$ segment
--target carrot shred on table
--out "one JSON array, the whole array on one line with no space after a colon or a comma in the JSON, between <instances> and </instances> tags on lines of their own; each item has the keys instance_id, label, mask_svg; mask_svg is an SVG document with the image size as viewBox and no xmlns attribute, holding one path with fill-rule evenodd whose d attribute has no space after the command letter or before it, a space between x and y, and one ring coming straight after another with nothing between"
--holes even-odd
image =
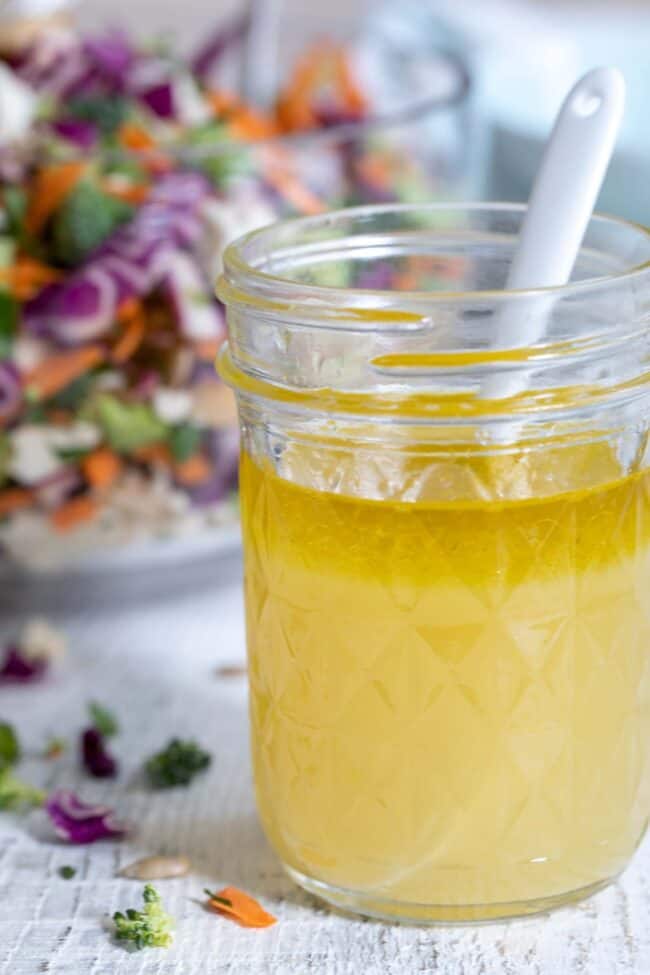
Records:
<instances>
[{"instance_id":1,"label":"carrot shred on table","mask_svg":"<svg viewBox=\"0 0 650 975\"><path fill-rule=\"evenodd\" d=\"M217 892L204 891L208 896L208 904L213 910L231 917L243 926L255 928L265 928L271 926L277 922L277 918L266 911L256 900L245 893L234 887L228 886Z\"/></svg>"},{"instance_id":2,"label":"carrot shred on table","mask_svg":"<svg viewBox=\"0 0 650 975\"><path fill-rule=\"evenodd\" d=\"M113 485L119 476L123 466L121 457L106 446L93 451L83 458L81 465L84 476L91 487L98 490L105 490Z\"/></svg>"},{"instance_id":3,"label":"carrot shred on table","mask_svg":"<svg viewBox=\"0 0 650 975\"><path fill-rule=\"evenodd\" d=\"M63 533L72 530L81 524L93 519L99 510L99 503L89 495L83 495L70 499L54 511L50 516L52 524L56 531Z\"/></svg>"},{"instance_id":4,"label":"carrot shred on table","mask_svg":"<svg viewBox=\"0 0 650 975\"><path fill-rule=\"evenodd\" d=\"M145 336L145 317L139 304L131 316L124 316L120 319L123 323L122 333L112 349L111 354L112 361L118 364L123 364L135 354Z\"/></svg>"},{"instance_id":5,"label":"carrot shred on table","mask_svg":"<svg viewBox=\"0 0 650 975\"><path fill-rule=\"evenodd\" d=\"M25 227L30 234L36 234L40 232L50 217L60 205L86 172L87 166L86 162L72 161L44 166L40 169L35 178L31 192L25 220Z\"/></svg>"},{"instance_id":6,"label":"carrot shred on table","mask_svg":"<svg viewBox=\"0 0 650 975\"><path fill-rule=\"evenodd\" d=\"M177 462L174 466L174 473L177 480L182 484L186 486L191 486L200 484L205 482L210 475L212 470L211 466L205 457L198 453L181 462Z\"/></svg>"},{"instance_id":7,"label":"carrot shred on table","mask_svg":"<svg viewBox=\"0 0 650 975\"><path fill-rule=\"evenodd\" d=\"M100 345L90 345L79 349L51 356L25 376L25 384L35 392L41 399L47 399L66 387L74 380L100 363L104 357L104 351Z\"/></svg>"},{"instance_id":8,"label":"carrot shred on table","mask_svg":"<svg viewBox=\"0 0 650 975\"><path fill-rule=\"evenodd\" d=\"M8 488L0 492L0 518L31 506L33 499L33 493L26 489L16 488Z\"/></svg>"}]
</instances>

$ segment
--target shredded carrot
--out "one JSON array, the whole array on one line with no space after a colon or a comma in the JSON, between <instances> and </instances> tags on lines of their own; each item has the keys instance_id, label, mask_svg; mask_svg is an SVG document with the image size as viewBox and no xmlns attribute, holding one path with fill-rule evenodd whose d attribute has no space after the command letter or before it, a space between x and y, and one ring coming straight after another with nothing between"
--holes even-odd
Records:
<instances>
[{"instance_id":1,"label":"shredded carrot","mask_svg":"<svg viewBox=\"0 0 650 975\"><path fill-rule=\"evenodd\" d=\"M144 337L145 331L145 319L139 304L136 311L124 320L123 329L121 336L113 347L111 353L111 357L112 361L118 364L122 364L132 357L139 347Z\"/></svg>"},{"instance_id":2,"label":"shredded carrot","mask_svg":"<svg viewBox=\"0 0 650 975\"><path fill-rule=\"evenodd\" d=\"M28 300L32 297L44 286L60 279L62 275L59 271L33 258L26 256L21 256L11 265L0 269L0 283L6 286L13 296L20 301Z\"/></svg>"},{"instance_id":3,"label":"shredded carrot","mask_svg":"<svg viewBox=\"0 0 650 975\"><path fill-rule=\"evenodd\" d=\"M318 127L321 123L319 116L319 104L324 103L339 111L345 117L356 118L363 114L367 106L361 90L354 76L345 48L328 41L318 41L308 50L299 61L288 84L281 93L277 107L278 122L286 130L302 130Z\"/></svg>"},{"instance_id":4,"label":"shredded carrot","mask_svg":"<svg viewBox=\"0 0 650 975\"><path fill-rule=\"evenodd\" d=\"M32 492L25 489L7 489L0 492L0 518L8 515L28 507L32 504L33 497Z\"/></svg>"},{"instance_id":5,"label":"shredded carrot","mask_svg":"<svg viewBox=\"0 0 650 975\"><path fill-rule=\"evenodd\" d=\"M153 174L162 174L169 171L173 168L173 161L166 155L157 149L155 140L145 129L135 123L125 122L118 131L117 139L122 148L135 152L144 154L139 161L147 171Z\"/></svg>"},{"instance_id":6,"label":"shredded carrot","mask_svg":"<svg viewBox=\"0 0 650 975\"><path fill-rule=\"evenodd\" d=\"M193 346L195 353L200 360L210 362L214 361L220 348L223 343L223 339L204 339L206 340L196 341Z\"/></svg>"},{"instance_id":7,"label":"shredded carrot","mask_svg":"<svg viewBox=\"0 0 650 975\"><path fill-rule=\"evenodd\" d=\"M217 892L206 891L209 906L216 911L231 917L245 927L264 928L271 926L277 922L277 918L269 913L253 898L234 887L228 886Z\"/></svg>"},{"instance_id":8,"label":"shredded carrot","mask_svg":"<svg viewBox=\"0 0 650 975\"><path fill-rule=\"evenodd\" d=\"M125 324L136 315L139 313L141 307L139 299L132 297L124 300L119 306L116 315L117 321Z\"/></svg>"},{"instance_id":9,"label":"shredded carrot","mask_svg":"<svg viewBox=\"0 0 650 975\"><path fill-rule=\"evenodd\" d=\"M205 482L210 475L212 470L211 466L204 456L200 454L195 454L186 460L175 464L174 467L174 473L177 480L182 484L186 486L194 486Z\"/></svg>"},{"instance_id":10,"label":"shredded carrot","mask_svg":"<svg viewBox=\"0 0 650 975\"><path fill-rule=\"evenodd\" d=\"M363 179L376 186L382 188L390 187L392 178L390 165L387 158L369 155L361 158L356 162L356 169Z\"/></svg>"},{"instance_id":11,"label":"shredded carrot","mask_svg":"<svg viewBox=\"0 0 650 975\"><path fill-rule=\"evenodd\" d=\"M47 359L26 376L26 385L32 389L40 398L47 399L66 387L74 380L100 363L104 357L104 351L100 345L90 345L85 347L53 356Z\"/></svg>"},{"instance_id":12,"label":"shredded carrot","mask_svg":"<svg viewBox=\"0 0 650 975\"><path fill-rule=\"evenodd\" d=\"M102 189L109 195L130 204L139 205L143 203L148 197L150 190L149 186L144 183L135 183L127 185L120 185L109 179L102 182Z\"/></svg>"},{"instance_id":13,"label":"shredded carrot","mask_svg":"<svg viewBox=\"0 0 650 975\"><path fill-rule=\"evenodd\" d=\"M333 53L336 77L339 84L344 103L351 114L362 114L367 108L366 100L354 77L346 50L342 47L337 47Z\"/></svg>"},{"instance_id":14,"label":"shredded carrot","mask_svg":"<svg viewBox=\"0 0 650 975\"><path fill-rule=\"evenodd\" d=\"M63 427L70 425L74 418L73 412L60 408L56 408L54 409L49 409L47 415L48 424Z\"/></svg>"},{"instance_id":15,"label":"shredded carrot","mask_svg":"<svg viewBox=\"0 0 650 975\"><path fill-rule=\"evenodd\" d=\"M70 499L50 515L52 524L56 531L63 533L72 530L81 524L94 518L99 510L99 503L89 495L83 495Z\"/></svg>"},{"instance_id":16,"label":"shredded carrot","mask_svg":"<svg viewBox=\"0 0 650 975\"><path fill-rule=\"evenodd\" d=\"M141 462L160 466L169 467L173 464L173 459L168 446L163 443L154 443L138 448L132 452L132 456L137 460Z\"/></svg>"},{"instance_id":17,"label":"shredded carrot","mask_svg":"<svg viewBox=\"0 0 650 975\"><path fill-rule=\"evenodd\" d=\"M231 135L235 138L244 141L254 141L270 138L277 134L277 126L273 121L262 113L243 105L235 110L230 117L228 125Z\"/></svg>"},{"instance_id":18,"label":"shredded carrot","mask_svg":"<svg viewBox=\"0 0 650 975\"><path fill-rule=\"evenodd\" d=\"M81 465L84 476L92 488L99 490L104 490L112 486L119 476L123 466L119 455L107 447L103 447L92 452L83 459Z\"/></svg>"},{"instance_id":19,"label":"shredded carrot","mask_svg":"<svg viewBox=\"0 0 650 975\"><path fill-rule=\"evenodd\" d=\"M55 164L42 167L36 176L30 197L25 222L26 229L32 234L36 234L40 232L47 222L49 218L60 205L86 172L87 166L85 162L74 161Z\"/></svg>"},{"instance_id":20,"label":"shredded carrot","mask_svg":"<svg viewBox=\"0 0 650 975\"><path fill-rule=\"evenodd\" d=\"M206 98L207 102L217 117L235 111L240 103L237 97L234 93L224 90L214 90L206 93Z\"/></svg>"},{"instance_id":21,"label":"shredded carrot","mask_svg":"<svg viewBox=\"0 0 650 975\"><path fill-rule=\"evenodd\" d=\"M268 183L300 213L310 215L319 214L326 210L325 204L307 187L302 183L292 170L291 158L276 147L269 147L267 151L263 156L264 164L264 176Z\"/></svg>"},{"instance_id":22,"label":"shredded carrot","mask_svg":"<svg viewBox=\"0 0 650 975\"><path fill-rule=\"evenodd\" d=\"M154 149L156 145L155 141L145 129L133 122L125 122L120 127L117 134L117 139L120 145L124 148L136 151L141 151Z\"/></svg>"}]
</instances>

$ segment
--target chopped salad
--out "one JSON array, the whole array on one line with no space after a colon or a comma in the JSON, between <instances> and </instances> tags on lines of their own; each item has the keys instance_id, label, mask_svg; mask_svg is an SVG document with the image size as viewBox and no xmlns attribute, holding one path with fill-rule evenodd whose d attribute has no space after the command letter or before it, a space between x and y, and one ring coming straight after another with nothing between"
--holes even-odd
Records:
<instances>
[{"instance_id":1,"label":"chopped salad","mask_svg":"<svg viewBox=\"0 0 650 975\"><path fill-rule=\"evenodd\" d=\"M121 32L88 38L70 31L45 32L30 48L0 61L0 99L13 105L0 130L0 552L32 567L56 567L78 555L138 539L200 530L236 518L233 499L237 484L238 440L233 397L216 375L213 360L225 336L224 313L213 292L223 247L232 239L285 213L316 213L327 203L398 197L409 182L411 161L370 144L363 149L349 140L327 167L312 166L306 179L281 135L362 120L370 109L343 48L324 41L305 54L271 112L261 112L209 81L215 64L238 31L230 29L184 61L154 48L137 47Z\"/></svg>"}]
</instances>

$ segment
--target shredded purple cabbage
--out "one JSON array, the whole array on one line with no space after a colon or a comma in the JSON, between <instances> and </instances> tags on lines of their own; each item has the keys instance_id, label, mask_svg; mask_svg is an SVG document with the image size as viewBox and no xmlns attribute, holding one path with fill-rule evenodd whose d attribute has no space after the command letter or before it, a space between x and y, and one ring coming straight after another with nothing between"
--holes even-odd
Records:
<instances>
[{"instance_id":1,"label":"shredded purple cabbage","mask_svg":"<svg viewBox=\"0 0 650 975\"><path fill-rule=\"evenodd\" d=\"M84 42L85 55L91 60L98 71L119 90L123 88L124 79L135 59L134 51L126 34L119 30L113 30L101 35L87 37Z\"/></svg>"},{"instance_id":2,"label":"shredded purple cabbage","mask_svg":"<svg viewBox=\"0 0 650 975\"><path fill-rule=\"evenodd\" d=\"M153 188L148 199L138 210L133 219L112 234L87 262L66 280L46 287L23 307L23 323L34 334L47 335L60 344L74 346L100 338L112 327L118 307L127 298L147 295L167 274L170 257L176 248L193 247L201 233L201 205L211 194L210 184L200 173L167 173Z\"/></svg>"},{"instance_id":3,"label":"shredded purple cabbage","mask_svg":"<svg viewBox=\"0 0 650 975\"><path fill-rule=\"evenodd\" d=\"M71 843L80 844L88 844L104 838L115 838L124 836L129 830L127 824L117 820L113 810L106 806L86 804L71 791L62 789L51 793L46 802L45 808L59 836Z\"/></svg>"},{"instance_id":4,"label":"shredded purple cabbage","mask_svg":"<svg viewBox=\"0 0 650 975\"><path fill-rule=\"evenodd\" d=\"M0 684L25 684L41 679L48 668L48 661L44 658L36 658L26 657L17 645L11 644L6 648L4 660L0 666Z\"/></svg>"},{"instance_id":5,"label":"shredded purple cabbage","mask_svg":"<svg viewBox=\"0 0 650 975\"><path fill-rule=\"evenodd\" d=\"M98 136L98 128L92 122L79 119L62 119L51 123L54 131L60 136L73 144L83 150L91 149L96 143Z\"/></svg>"},{"instance_id":6,"label":"shredded purple cabbage","mask_svg":"<svg viewBox=\"0 0 650 975\"><path fill-rule=\"evenodd\" d=\"M207 456L213 460L213 472L207 481L189 489L188 493L192 501L197 507L201 507L213 504L222 500L237 487L239 462L239 433L234 427L211 431L206 435L205 448Z\"/></svg>"},{"instance_id":7,"label":"shredded purple cabbage","mask_svg":"<svg viewBox=\"0 0 650 975\"><path fill-rule=\"evenodd\" d=\"M39 502L45 509L52 510L56 509L68 499L74 491L81 487L82 481L79 470L72 466L67 466L39 482L34 488Z\"/></svg>"},{"instance_id":8,"label":"shredded purple cabbage","mask_svg":"<svg viewBox=\"0 0 650 975\"><path fill-rule=\"evenodd\" d=\"M83 765L90 774L97 778L111 778L116 776L118 769L116 761L106 748L104 737L96 728L90 727L83 731L81 738L81 753Z\"/></svg>"},{"instance_id":9,"label":"shredded purple cabbage","mask_svg":"<svg viewBox=\"0 0 650 975\"><path fill-rule=\"evenodd\" d=\"M19 372L13 363L6 361L0 361L0 420L4 420L13 416L19 408L22 398L22 390Z\"/></svg>"},{"instance_id":10,"label":"shredded purple cabbage","mask_svg":"<svg viewBox=\"0 0 650 975\"><path fill-rule=\"evenodd\" d=\"M384 261L362 269L358 273L355 284L355 288L367 290L390 290L392 286L394 271L393 265L389 262Z\"/></svg>"},{"instance_id":11,"label":"shredded purple cabbage","mask_svg":"<svg viewBox=\"0 0 650 975\"><path fill-rule=\"evenodd\" d=\"M226 53L233 47L242 42L249 28L250 18L249 12L248 11L236 17L228 24L207 39L196 52L191 61L191 71L198 80L205 81L222 57Z\"/></svg>"},{"instance_id":12,"label":"shredded purple cabbage","mask_svg":"<svg viewBox=\"0 0 650 975\"><path fill-rule=\"evenodd\" d=\"M170 81L164 81L153 86L139 91L138 96L141 101L155 114L159 117L167 120L176 118L174 102L174 95L172 85Z\"/></svg>"}]
</instances>

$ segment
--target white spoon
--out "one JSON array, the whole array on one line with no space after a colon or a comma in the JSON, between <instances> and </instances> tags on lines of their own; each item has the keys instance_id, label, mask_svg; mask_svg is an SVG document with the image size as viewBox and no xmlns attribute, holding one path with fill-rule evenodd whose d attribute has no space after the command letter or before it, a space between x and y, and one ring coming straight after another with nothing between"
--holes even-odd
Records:
<instances>
[{"instance_id":1,"label":"white spoon","mask_svg":"<svg viewBox=\"0 0 650 975\"><path fill-rule=\"evenodd\" d=\"M568 282L608 167L624 112L625 82L620 70L610 67L592 69L577 82L564 101L551 132L534 185L504 290L532 289L563 285ZM512 300L498 315L495 325L494 346L500 348L531 346L544 335L548 315L555 300L554 295L542 295L527 301ZM515 395L527 387L527 375L519 371L510 375L491 376L482 384L481 395L486 398L503 398Z\"/></svg>"}]
</instances>

